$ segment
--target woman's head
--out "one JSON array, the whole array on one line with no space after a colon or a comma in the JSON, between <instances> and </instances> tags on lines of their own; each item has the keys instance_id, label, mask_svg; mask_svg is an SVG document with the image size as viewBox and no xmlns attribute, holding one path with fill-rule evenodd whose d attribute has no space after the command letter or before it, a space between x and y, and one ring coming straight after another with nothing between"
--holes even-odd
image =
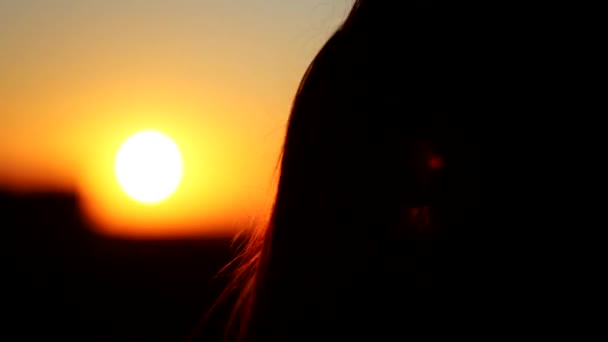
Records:
<instances>
[{"instance_id":1,"label":"woman's head","mask_svg":"<svg viewBox=\"0 0 608 342\"><path fill-rule=\"evenodd\" d=\"M475 284L475 236L480 230L480 157L485 143L498 134L489 118L499 116L501 109L499 101L500 58L492 58L499 32L491 11L486 11L487 18L479 18L462 5L441 6L425 2L397 2L360 0L356 2L348 18L321 50L309 67L296 94L285 138L277 194L269 226L253 240L244 255L246 267L238 272L246 278L237 312L245 341L287 341L324 334L344 333L353 327L358 334L385 326L390 320L422 323L427 314L456 292L467 293ZM398 3L405 8L392 8Z\"/></svg>"}]
</instances>

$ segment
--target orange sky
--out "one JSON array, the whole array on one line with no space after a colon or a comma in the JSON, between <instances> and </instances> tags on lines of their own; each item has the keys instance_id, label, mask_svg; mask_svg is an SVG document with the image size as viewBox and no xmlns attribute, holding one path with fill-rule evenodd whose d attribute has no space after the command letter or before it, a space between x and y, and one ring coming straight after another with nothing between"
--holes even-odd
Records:
<instances>
[{"instance_id":1,"label":"orange sky","mask_svg":"<svg viewBox=\"0 0 608 342\"><path fill-rule=\"evenodd\" d=\"M272 181L291 101L304 69L319 48L346 14L353 1L243 0L226 1L158 0L139 1L115 0L81 1L7 0L0 4L0 188L73 189L82 194L85 211L101 232L127 236L175 236L207 233L218 227L242 227L250 224L256 215L262 216L273 192ZM119 146L130 135L143 129L157 129L172 137L180 147L184 161L183 182L171 198L155 206L148 206L131 201L119 188L113 173L113 159Z\"/></svg>"}]
</instances>

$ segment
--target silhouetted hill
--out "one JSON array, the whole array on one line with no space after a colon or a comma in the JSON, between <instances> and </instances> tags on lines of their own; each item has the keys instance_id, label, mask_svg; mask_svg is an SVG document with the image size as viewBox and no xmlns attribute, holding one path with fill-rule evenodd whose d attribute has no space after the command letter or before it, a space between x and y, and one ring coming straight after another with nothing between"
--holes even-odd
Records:
<instances>
[{"instance_id":1,"label":"silhouetted hill","mask_svg":"<svg viewBox=\"0 0 608 342\"><path fill-rule=\"evenodd\" d=\"M86 226L79 213L77 195L65 193L52 193L21 195L0 192L0 224L2 228L3 300L5 312L3 325L13 331L3 340L151 341L179 341L191 331L205 311L217 297L225 281L222 277L213 277L232 257L233 250L230 239L166 241L140 241L111 239L93 234Z\"/></svg>"}]
</instances>

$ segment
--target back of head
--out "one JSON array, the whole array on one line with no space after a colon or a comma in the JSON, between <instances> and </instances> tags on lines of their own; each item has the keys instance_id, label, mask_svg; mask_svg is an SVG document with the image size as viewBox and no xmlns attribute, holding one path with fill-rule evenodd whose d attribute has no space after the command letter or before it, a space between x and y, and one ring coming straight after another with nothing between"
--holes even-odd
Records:
<instances>
[{"instance_id":1,"label":"back of head","mask_svg":"<svg viewBox=\"0 0 608 342\"><path fill-rule=\"evenodd\" d=\"M435 332L477 331L489 308L499 306L492 292L500 289L486 271L489 262L498 262L495 251L502 250L494 237L507 234L525 217L529 205L522 193L529 190L525 166L529 139L521 118L533 119L533 108L524 106L530 95L535 56L528 45L536 33L520 14L517 18L498 6L468 7L464 4L420 1L399 2L359 0L346 21L321 50L306 73L293 105L282 157L280 178L271 224L251 248L250 273L239 309L244 341L345 340L352 338L410 337Z\"/></svg>"}]
</instances>

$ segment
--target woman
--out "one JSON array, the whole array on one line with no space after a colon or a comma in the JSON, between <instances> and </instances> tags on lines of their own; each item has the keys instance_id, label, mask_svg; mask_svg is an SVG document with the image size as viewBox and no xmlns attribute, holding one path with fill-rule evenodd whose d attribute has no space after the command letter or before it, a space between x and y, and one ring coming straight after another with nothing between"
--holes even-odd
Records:
<instances>
[{"instance_id":1,"label":"woman","mask_svg":"<svg viewBox=\"0 0 608 342\"><path fill-rule=\"evenodd\" d=\"M230 329L230 338L240 341L395 340L425 336L479 334L504 323L500 318L521 292L520 279L500 262L505 241L495 239L531 213L528 207L530 164L526 164L528 134L518 118L532 118L530 111L521 106L530 89L518 77L530 72L533 54L520 59L534 32L519 33L525 22L510 23L513 13L495 8L468 8L462 4L358 0L343 24L324 46L309 67L298 90L290 116L282 156L277 194L269 226L253 236L241 257L233 288L240 290Z\"/></svg>"}]
</instances>

